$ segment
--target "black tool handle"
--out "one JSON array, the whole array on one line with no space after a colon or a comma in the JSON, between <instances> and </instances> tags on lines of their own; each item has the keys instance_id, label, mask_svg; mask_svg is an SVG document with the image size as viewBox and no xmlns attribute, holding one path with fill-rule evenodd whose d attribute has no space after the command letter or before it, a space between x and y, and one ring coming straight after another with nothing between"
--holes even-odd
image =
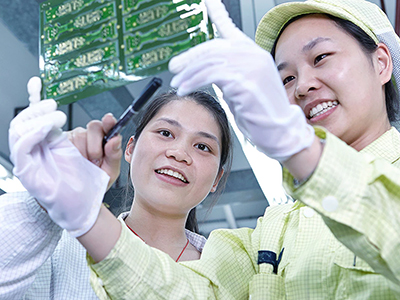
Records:
<instances>
[{"instance_id":1,"label":"black tool handle","mask_svg":"<svg viewBox=\"0 0 400 300\"><path fill-rule=\"evenodd\" d=\"M160 78L154 77L148 84L144 89L142 93L137 100L134 100L130 106L126 109L112 129L104 136L103 141L103 146L112 138L120 133L122 129L131 119L143 106L152 96L162 84L162 80Z\"/></svg>"}]
</instances>

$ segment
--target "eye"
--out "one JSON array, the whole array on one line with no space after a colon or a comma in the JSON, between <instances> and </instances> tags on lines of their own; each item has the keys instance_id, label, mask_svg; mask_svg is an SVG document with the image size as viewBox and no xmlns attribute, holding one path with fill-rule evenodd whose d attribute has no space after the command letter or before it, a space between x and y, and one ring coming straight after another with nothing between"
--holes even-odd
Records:
<instances>
[{"instance_id":1,"label":"eye","mask_svg":"<svg viewBox=\"0 0 400 300\"><path fill-rule=\"evenodd\" d=\"M172 133L170 131L166 130L160 130L159 132L162 136L167 137L172 137Z\"/></svg>"},{"instance_id":2,"label":"eye","mask_svg":"<svg viewBox=\"0 0 400 300\"><path fill-rule=\"evenodd\" d=\"M289 76L283 79L283 84L285 85L291 81L295 79L295 77L293 76Z\"/></svg>"},{"instance_id":3,"label":"eye","mask_svg":"<svg viewBox=\"0 0 400 300\"><path fill-rule=\"evenodd\" d=\"M328 54L322 54L320 56L319 54L316 58L315 57L314 64L318 64L320 61L328 56Z\"/></svg>"},{"instance_id":4,"label":"eye","mask_svg":"<svg viewBox=\"0 0 400 300\"><path fill-rule=\"evenodd\" d=\"M202 151L207 152L211 152L211 150L207 145L203 144L199 143L201 144L196 144L195 147Z\"/></svg>"}]
</instances>

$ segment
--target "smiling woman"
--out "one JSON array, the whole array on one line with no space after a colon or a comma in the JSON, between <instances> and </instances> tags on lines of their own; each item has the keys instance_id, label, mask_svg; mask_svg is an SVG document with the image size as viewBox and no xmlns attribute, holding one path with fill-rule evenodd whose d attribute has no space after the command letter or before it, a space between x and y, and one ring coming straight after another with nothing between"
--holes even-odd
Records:
<instances>
[{"instance_id":1,"label":"smiling woman","mask_svg":"<svg viewBox=\"0 0 400 300\"><path fill-rule=\"evenodd\" d=\"M377 44L365 33L351 22L331 16L319 14L312 14L295 18L287 23L275 43L272 52L291 103L299 105L307 117L310 124L323 126L338 137L357 150L361 150L378 137L390 129L389 113L393 122L397 114L398 100L394 97L385 99L385 90L390 88L387 83L391 84L392 62L388 47L382 43ZM298 39L293 39L294 33ZM300 25L302 30L297 30Z\"/></svg>"},{"instance_id":2,"label":"smiling woman","mask_svg":"<svg viewBox=\"0 0 400 300\"><path fill-rule=\"evenodd\" d=\"M176 91L157 96L143 112L135 133L129 140L125 152L125 159L130 165L130 176L134 190L133 204L129 213L122 214L123 223L136 235L148 245L163 251L176 261L199 259L205 242L204 238L185 228L189 212L209 194L215 192L219 186L223 188L231 162L231 134L225 112L212 96L204 92L195 92L182 97L176 95ZM111 213L102 206L99 217L92 229L78 239L87 249L89 254L96 260L102 260L109 251L109 242L98 244L99 234L104 237L102 226L103 220L110 221ZM119 235L114 233L110 240L114 240Z\"/></svg>"},{"instance_id":3,"label":"smiling woman","mask_svg":"<svg viewBox=\"0 0 400 300\"><path fill-rule=\"evenodd\" d=\"M125 159L130 165L130 176L134 190L134 199L131 210L125 219L126 225L149 245L169 253L172 258L181 260L199 259L205 239L201 239L193 233L187 230L185 236L184 228L189 212L203 200L210 192L214 193L218 188L222 189L225 184L231 161L231 140L230 131L225 114L219 105L212 96L204 92L196 92L184 97L178 97L174 91L156 97L143 113L135 133L129 140L125 153ZM183 252L179 252L186 246L187 237L190 242Z\"/></svg>"}]
</instances>

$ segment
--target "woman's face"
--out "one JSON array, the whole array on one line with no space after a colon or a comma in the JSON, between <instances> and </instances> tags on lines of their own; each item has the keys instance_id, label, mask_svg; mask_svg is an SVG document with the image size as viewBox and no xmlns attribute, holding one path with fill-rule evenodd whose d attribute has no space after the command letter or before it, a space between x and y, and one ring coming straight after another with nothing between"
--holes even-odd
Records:
<instances>
[{"instance_id":1,"label":"woman's face","mask_svg":"<svg viewBox=\"0 0 400 300\"><path fill-rule=\"evenodd\" d=\"M342 29L337 26L335 22L323 15L310 15L299 19L288 26L283 32L277 43L275 60L291 104L298 104L302 109L311 125L321 125L359 151L390 128L386 110L383 85L391 78L391 61L386 46L379 44L378 50L369 57L365 54L356 40Z\"/></svg>"},{"instance_id":2,"label":"woman's face","mask_svg":"<svg viewBox=\"0 0 400 300\"><path fill-rule=\"evenodd\" d=\"M135 192L135 203L147 206L151 210L157 210L167 214L186 215L189 210L201 202L209 193L215 191L220 178L219 169L221 145L221 135L219 126L211 113L204 107L191 100L174 100L163 106L150 122L146 126L136 142L128 145L125 157L131 165L131 176Z\"/></svg>"}]
</instances>

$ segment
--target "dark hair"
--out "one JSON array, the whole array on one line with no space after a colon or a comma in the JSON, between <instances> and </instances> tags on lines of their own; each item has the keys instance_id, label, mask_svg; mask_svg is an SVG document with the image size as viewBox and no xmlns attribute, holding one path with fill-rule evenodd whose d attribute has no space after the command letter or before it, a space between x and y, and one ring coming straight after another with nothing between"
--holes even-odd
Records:
<instances>
[{"instance_id":1,"label":"dark hair","mask_svg":"<svg viewBox=\"0 0 400 300\"><path fill-rule=\"evenodd\" d=\"M180 100L193 101L207 109L214 117L219 126L221 133L221 154L220 159L219 172L224 170L224 174L219 183L216 191L213 196L214 200L213 203L215 203L225 187L228 176L231 168L232 160L232 138L228 120L224 110L216 99L208 93L201 91L197 91L181 97L177 95L175 89L166 93L158 95L150 103L140 114L138 125L134 134L135 140L137 140L146 126L160 110L165 105L173 101ZM196 215L196 209L195 207L191 209L188 215L185 227L186 229L199 233ZM127 191L126 195L132 195L133 186L132 185L129 173L128 178Z\"/></svg>"},{"instance_id":2,"label":"dark hair","mask_svg":"<svg viewBox=\"0 0 400 300\"><path fill-rule=\"evenodd\" d=\"M375 52L378 46L372 38L363 30L358 26L350 21L343 19L327 14L322 14L325 15L335 22L337 26L343 30L357 41L366 55L370 57L371 54ZM399 108L399 104L397 91L391 79L385 85L385 97L386 109L389 121L392 123L398 121ZM277 37L271 50L271 54L275 59L276 46L279 39L282 33L290 24L307 15L299 15L289 20L283 27L279 33Z\"/></svg>"}]
</instances>

